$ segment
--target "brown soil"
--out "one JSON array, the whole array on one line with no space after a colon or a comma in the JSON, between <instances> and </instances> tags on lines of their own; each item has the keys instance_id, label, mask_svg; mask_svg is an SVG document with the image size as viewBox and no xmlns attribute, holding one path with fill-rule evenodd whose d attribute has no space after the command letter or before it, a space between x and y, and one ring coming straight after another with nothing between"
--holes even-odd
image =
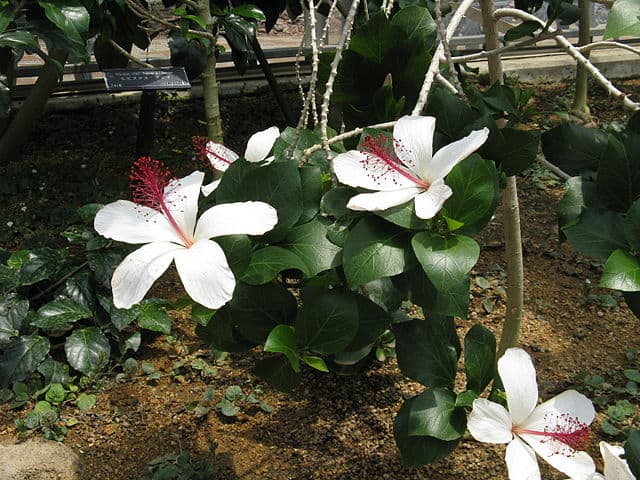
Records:
<instances>
[{"instance_id":1,"label":"brown soil","mask_svg":"<svg viewBox=\"0 0 640 480\"><path fill-rule=\"evenodd\" d=\"M181 359L208 358L209 352L201 349L190 319L176 314L174 342L161 335L147 340L135 359L152 363L164 375L154 383L143 376L121 382L109 377L97 389L97 405L84 415L71 405L62 412L80 421L71 429L64 442L81 452L86 466L84 480L138 479L147 472L147 462L166 453L188 451L196 458L211 461L218 479L315 479L393 479L474 480L506 478L503 446L490 446L466 437L449 458L417 469L403 467L392 434L392 421L403 400L421 391L421 386L402 377L395 361L375 362L355 377L306 371L301 385L290 395L280 394L250 375L251 368L261 352L234 354L217 364L217 375L204 378L191 371L181 377L171 374L173 362ZM601 374L611 380L620 379L626 352L640 344L640 324L623 303L618 307L604 307L588 299L590 294L612 293L596 288L601 270L588 259L574 253L569 245L559 243L555 212L562 191L553 178L537 170L519 182L526 277L526 307L520 344L533 356L537 369L541 398L548 398L577 383L577 373ZM76 131L66 144L52 138L63 122L82 126L83 117L75 113L76 118L48 118L32 150L25 155L24 165L54 162L92 162L97 150L99 166L114 175L125 173L107 169L114 155L124 155L132 145L114 141L122 136L124 125L114 122L91 147L91 129ZM499 334L504 314L504 254L499 216L479 239L484 249L473 273L491 281L490 289L474 288L469 319L457 319L460 337L472 325L479 322ZM186 405L202 400L205 389L215 388L217 400L230 385L238 385L247 391L261 385L264 391L259 397L275 408L271 415L249 407L234 421L213 412L199 419ZM238 99L223 101L231 146L240 150L250 133L273 123L274 107L262 98L250 101L253 125L242 125L247 106ZM175 149L191 135L199 133L192 110L175 112L170 124L179 125L188 119L190 127L165 131ZM549 111L559 110L566 93L566 84L537 89L537 108ZM0 408L0 439L14 434L13 418L27 413ZM589 452L598 459L597 441L616 441L602 434L596 424ZM621 110L599 102L596 111L610 122ZM564 476L545 468L543 478L560 479ZM19 215L20 206L10 205L11 215ZM537 122L545 124L549 117L545 114ZM638 92L636 81L627 85ZM493 300L493 310L488 306L486 300Z\"/></svg>"}]
</instances>

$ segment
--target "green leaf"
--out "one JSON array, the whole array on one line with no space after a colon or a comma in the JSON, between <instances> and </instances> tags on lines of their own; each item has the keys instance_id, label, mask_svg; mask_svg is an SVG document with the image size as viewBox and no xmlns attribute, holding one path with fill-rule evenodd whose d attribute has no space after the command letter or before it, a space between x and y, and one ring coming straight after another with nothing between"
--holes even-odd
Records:
<instances>
[{"instance_id":1,"label":"green leaf","mask_svg":"<svg viewBox=\"0 0 640 480\"><path fill-rule=\"evenodd\" d=\"M464 340L464 362L467 381L467 389L475 392L479 395L494 377L496 349L496 339L492 332L480 324L475 324L467 333Z\"/></svg>"},{"instance_id":2,"label":"green leaf","mask_svg":"<svg viewBox=\"0 0 640 480\"><path fill-rule=\"evenodd\" d=\"M31 285L48 278L54 276L65 263L65 252L61 250L55 250L48 248L40 248L29 250L20 250L13 253L7 261L7 265L13 270L19 271L20 285Z\"/></svg>"},{"instance_id":3,"label":"green leaf","mask_svg":"<svg viewBox=\"0 0 640 480\"><path fill-rule=\"evenodd\" d=\"M135 305L128 309L119 309L114 307L111 298L102 295L98 295L98 300L100 304L106 311L109 315L113 326L119 331L121 331L129 325L134 322L138 315L139 309L139 305Z\"/></svg>"},{"instance_id":4,"label":"green leaf","mask_svg":"<svg viewBox=\"0 0 640 480\"><path fill-rule=\"evenodd\" d=\"M94 315L88 307L72 300L68 299L55 300L46 304L39 309L35 318L30 324L40 328L49 329L56 329L85 318L90 318Z\"/></svg>"},{"instance_id":5,"label":"green leaf","mask_svg":"<svg viewBox=\"0 0 640 480\"><path fill-rule=\"evenodd\" d=\"M623 226L625 239L634 251L640 251L640 199L633 203L626 214L623 222Z\"/></svg>"},{"instance_id":6,"label":"green leaf","mask_svg":"<svg viewBox=\"0 0 640 480\"><path fill-rule=\"evenodd\" d=\"M391 24L404 32L406 36L406 40L417 45L426 45L433 46L437 32L437 26L433 18L428 9L422 6L409 6L402 9L392 17Z\"/></svg>"},{"instance_id":7,"label":"green leaf","mask_svg":"<svg viewBox=\"0 0 640 480\"><path fill-rule=\"evenodd\" d=\"M268 383L277 389L286 393L291 392L300 382L301 378L301 374L293 370L288 360L282 356L267 358L257 362L253 371L255 375Z\"/></svg>"},{"instance_id":8,"label":"green leaf","mask_svg":"<svg viewBox=\"0 0 640 480\"><path fill-rule=\"evenodd\" d=\"M359 192L351 187L338 186L333 188L324 194L320 203L320 208L323 215L331 216L339 219L345 216L354 214L354 212L347 208L347 204L350 198L357 194Z\"/></svg>"},{"instance_id":9,"label":"green leaf","mask_svg":"<svg viewBox=\"0 0 640 480\"><path fill-rule=\"evenodd\" d=\"M563 227L562 231L575 248L582 253L596 257L604 261L615 249L626 249L627 247L624 237L624 232L622 215L616 212L591 208L588 208L583 210L579 218L575 221Z\"/></svg>"},{"instance_id":10,"label":"green leaf","mask_svg":"<svg viewBox=\"0 0 640 480\"><path fill-rule=\"evenodd\" d=\"M414 235L412 242L413 250L429 279L438 290L446 290L451 286L462 282L478 260L480 250L476 241L468 237L460 235L450 235L445 237L428 232L421 232Z\"/></svg>"},{"instance_id":11,"label":"green leaf","mask_svg":"<svg viewBox=\"0 0 640 480\"><path fill-rule=\"evenodd\" d=\"M546 159L570 175L577 175L584 170L595 170L600 162L604 157L607 146L607 135L600 129L587 128L573 123L566 123L552 129L542 135L542 148Z\"/></svg>"},{"instance_id":12,"label":"green leaf","mask_svg":"<svg viewBox=\"0 0 640 480\"><path fill-rule=\"evenodd\" d=\"M326 372L330 372L326 364L322 358L317 356L307 355L303 355L302 359L306 364L315 369L319 371Z\"/></svg>"},{"instance_id":13,"label":"green leaf","mask_svg":"<svg viewBox=\"0 0 640 480\"><path fill-rule=\"evenodd\" d=\"M631 471L636 478L640 478L640 431L631 428L628 435L627 440L624 446L626 459Z\"/></svg>"},{"instance_id":14,"label":"green leaf","mask_svg":"<svg viewBox=\"0 0 640 480\"><path fill-rule=\"evenodd\" d=\"M608 15L603 39L622 37L623 36L640 37L640 4L635 0L616 0L611 9Z\"/></svg>"},{"instance_id":15,"label":"green leaf","mask_svg":"<svg viewBox=\"0 0 640 480\"><path fill-rule=\"evenodd\" d=\"M38 4L43 8L48 19L60 29L69 40L84 47L85 41L88 35L90 18L89 13L84 6L60 5L56 3L48 1L39 1Z\"/></svg>"},{"instance_id":16,"label":"green leaf","mask_svg":"<svg viewBox=\"0 0 640 480\"><path fill-rule=\"evenodd\" d=\"M291 366L295 372L300 372L300 359L297 345L295 332L292 326L284 325L277 325L269 334L264 345L264 351L282 353L286 356Z\"/></svg>"},{"instance_id":17,"label":"green leaf","mask_svg":"<svg viewBox=\"0 0 640 480\"><path fill-rule=\"evenodd\" d=\"M216 405L220 408L220 412L225 416L232 417L236 415L240 412L240 408L228 400L224 399Z\"/></svg>"},{"instance_id":18,"label":"green leaf","mask_svg":"<svg viewBox=\"0 0 640 480\"><path fill-rule=\"evenodd\" d=\"M465 390L467 391L461 392L457 395L455 403L456 407L460 407L471 408L474 400L478 398L478 396L475 391L469 390Z\"/></svg>"},{"instance_id":19,"label":"green leaf","mask_svg":"<svg viewBox=\"0 0 640 480\"><path fill-rule=\"evenodd\" d=\"M319 209L321 199L323 195L322 170L316 166L304 166L299 169L300 174L303 202L303 212L298 223L306 223L315 217Z\"/></svg>"},{"instance_id":20,"label":"green leaf","mask_svg":"<svg viewBox=\"0 0 640 480\"><path fill-rule=\"evenodd\" d=\"M111 251L107 252L101 251L96 251L87 253L87 260L90 268L94 273L98 281L104 286L109 289L111 288L111 279L114 271L121 262L123 258L121 254Z\"/></svg>"},{"instance_id":21,"label":"green leaf","mask_svg":"<svg viewBox=\"0 0 640 480\"><path fill-rule=\"evenodd\" d=\"M0 363L0 384L5 385L26 379L29 375L35 371L48 354L50 347L50 341L45 337L34 335L32 336L24 336L13 339L11 343L4 350Z\"/></svg>"},{"instance_id":22,"label":"green leaf","mask_svg":"<svg viewBox=\"0 0 640 480\"><path fill-rule=\"evenodd\" d=\"M597 181L598 193L604 204L617 211L626 212L640 194L640 134L631 133L624 144L611 135L605 155L600 161L598 169Z\"/></svg>"},{"instance_id":23,"label":"green leaf","mask_svg":"<svg viewBox=\"0 0 640 480\"><path fill-rule=\"evenodd\" d=\"M69 375L69 369L68 365L54 360L50 357L48 357L38 366L37 371L43 375L44 379L44 384L49 384L58 383L65 384L71 382L71 378Z\"/></svg>"},{"instance_id":24,"label":"green leaf","mask_svg":"<svg viewBox=\"0 0 640 480\"><path fill-rule=\"evenodd\" d=\"M274 163L246 173L235 191L225 187L221 190L224 180L229 172L229 169L223 177L223 181L215 192L218 203L224 203L238 201L262 201L274 207L278 214L278 223L272 231L268 232L265 236L273 241L281 240L293 225L297 223L303 212L303 200L300 176L296 164L292 162L274 162ZM237 197L239 191L241 199Z\"/></svg>"},{"instance_id":25,"label":"green leaf","mask_svg":"<svg viewBox=\"0 0 640 480\"><path fill-rule=\"evenodd\" d=\"M349 46L350 50L378 64L381 64L387 52L395 45L397 36L396 29L390 25L388 20L383 12L379 12L370 18L368 22L366 23L353 34Z\"/></svg>"},{"instance_id":26,"label":"green leaf","mask_svg":"<svg viewBox=\"0 0 640 480\"><path fill-rule=\"evenodd\" d=\"M54 405L58 405L62 403L66 398L68 392L65 389L60 383L55 383L50 385L46 393L45 397L46 401Z\"/></svg>"},{"instance_id":27,"label":"green leaf","mask_svg":"<svg viewBox=\"0 0 640 480\"><path fill-rule=\"evenodd\" d=\"M393 329L396 339L396 350L399 366L404 374L428 387L450 387L455 377L460 348L453 318L431 315L425 320L415 320L394 324Z\"/></svg>"},{"instance_id":28,"label":"green leaf","mask_svg":"<svg viewBox=\"0 0 640 480\"><path fill-rule=\"evenodd\" d=\"M228 12L233 13L243 17L260 21L266 18L264 14L261 9L254 5L250 4L242 4L233 8Z\"/></svg>"},{"instance_id":29,"label":"green leaf","mask_svg":"<svg viewBox=\"0 0 640 480\"><path fill-rule=\"evenodd\" d=\"M459 439L466 429L466 415L464 409L455 407L456 394L447 388L437 387L427 390L413 399L410 409L408 427L408 436L428 436L447 441Z\"/></svg>"},{"instance_id":30,"label":"green leaf","mask_svg":"<svg viewBox=\"0 0 640 480\"><path fill-rule=\"evenodd\" d=\"M357 302L352 294L340 292L335 290L324 290L318 294L304 299L303 304L298 313L295 323L295 332L301 349L322 354L332 354L343 350L354 338L358 329L358 309Z\"/></svg>"},{"instance_id":31,"label":"green leaf","mask_svg":"<svg viewBox=\"0 0 640 480\"><path fill-rule=\"evenodd\" d=\"M343 254L343 262L345 275L349 284L355 286L366 283L384 277L389 277L402 273L405 269L408 243L405 230L397 228L378 218L368 216L359 221L349 235L345 243Z\"/></svg>"},{"instance_id":32,"label":"green leaf","mask_svg":"<svg viewBox=\"0 0 640 480\"><path fill-rule=\"evenodd\" d=\"M13 49L22 49L30 53L36 52L40 48L39 46L37 37L30 32L18 30L18 31L0 33L0 47L7 47Z\"/></svg>"},{"instance_id":33,"label":"green leaf","mask_svg":"<svg viewBox=\"0 0 640 480\"><path fill-rule=\"evenodd\" d=\"M295 269L301 271L305 276L309 276L306 263L302 261L300 257L293 252L284 248L276 246L270 246L257 250L252 253L248 267L240 278L244 282L251 285L259 285L272 281L282 270Z\"/></svg>"},{"instance_id":34,"label":"green leaf","mask_svg":"<svg viewBox=\"0 0 640 480\"><path fill-rule=\"evenodd\" d=\"M494 213L500 193L497 170L493 162L482 158L478 155L474 154L456 166L449 174L446 179L446 184L452 189L453 193L443 206L443 213L448 217L462 223L463 227L459 231L463 233L474 233L478 231L490 220Z\"/></svg>"},{"instance_id":35,"label":"green leaf","mask_svg":"<svg viewBox=\"0 0 640 480\"><path fill-rule=\"evenodd\" d=\"M364 289L371 300L386 311L392 313L399 309L403 300L403 294L395 286L390 277L384 277L363 285Z\"/></svg>"},{"instance_id":36,"label":"green leaf","mask_svg":"<svg viewBox=\"0 0 640 480\"><path fill-rule=\"evenodd\" d=\"M521 23L521 24L506 31L503 40L507 42L513 41L526 36L530 36L533 37L535 32L541 27L540 23L536 21L525 21Z\"/></svg>"},{"instance_id":37,"label":"green leaf","mask_svg":"<svg viewBox=\"0 0 640 480\"><path fill-rule=\"evenodd\" d=\"M558 223L561 228L578 219L584 207L594 207L598 205L599 201L597 197L596 185L594 182L585 180L581 177L572 177L565 182L566 191L558 206Z\"/></svg>"},{"instance_id":38,"label":"green leaf","mask_svg":"<svg viewBox=\"0 0 640 480\"><path fill-rule=\"evenodd\" d=\"M407 229L418 230L424 230L431 224L431 220L420 219L415 213L415 202L411 200L403 204L381 211L373 212L378 216L394 224Z\"/></svg>"},{"instance_id":39,"label":"green leaf","mask_svg":"<svg viewBox=\"0 0 640 480\"><path fill-rule=\"evenodd\" d=\"M365 347L372 344L389 328L393 318L383 309L364 296L354 294L357 303L358 327L357 333L353 339L345 349L347 351L352 352L360 350Z\"/></svg>"},{"instance_id":40,"label":"green leaf","mask_svg":"<svg viewBox=\"0 0 640 480\"><path fill-rule=\"evenodd\" d=\"M214 240L220 245L224 252L229 266L236 277L236 278L242 275L248 267L249 265L252 248L252 242L247 235L228 235L226 236L218 237Z\"/></svg>"},{"instance_id":41,"label":"green leaf","mask_svg":"<svg viewBox=\"0 0 640 480\"><path fill-rule=\"evenodd\" d=\"M9 344L12 338L18 336L24 321L29 311L29 301L18 296L12 293L0 296L0 348L4 347Z\"/></svg>"},{"instance_id":42,"label":"green leaf","mask_svg":"<svg viewBox=\"0 0 640 480\"><path fill-rule=\"evenodd\" d=\"M82 329L76 330L65 340L65 349L67 360L72 367L77 370L88 376L94 375L104 368L109 362L111 348L107 338L96 326Z\"/></svg>"},{"instance_id":43,"label":"green leaf","mask_svg":"<svg viewBox=\"0 0 640 480\"><path fill-rule=\"evenodd\" d=\"M499 164L500 170L508 176L518 175L535 162L538 152L540 144L540 135L537 131L519 130L506 127L500 130L499 132L503 141L497 143L500 145L498 149L493 151L491 158Z\"/></svg>"},{"instance_id":44,"label":"green leaf","mask_svg":"<svg viewBox=\"0 0 640 480\"><path fill-rule=\"evenodd\" d=\"M137 325L142 328L147 330L159 332L166 334L171 333L172 323L171 318L166 310L163 302L158 302L150 299L144 301L137 307L138 313L136 320Z\"/></svg>"},{"instance_id":45,"label":"green leaf","mask_svg":"<svg viewBox=\"0 0 640 480\"><path fill-rule=\"evenodd\" d=\"M297 302L291 293L280 285L274 283L270 283L258 286L251 286L238 281L232 300L218 311L210 323L215 323L220 314L227 315L235 330L244 338L255 343L261 343L265 341L273 328L280 324L289 324L293 323L297 310Z\"/></svg>"},{"instance_id":46,"label":"green leaf","mask_svg":"<svg viewBox=\"0 0 640 480\"><path fill-rule=\"evenodd\" d=\"M290 232L286 240L287 244L285 248L293 252L307 266L303 271L307 276L312 277L319 273L339 265L341 261L340 253L342 249L330 241L327 237L327 233L331 224L329 220L316 216L314 219L304 224L294 227Z\"/></svg>"},{"instance_id":47,"label":"green leaf","mask_svg":"<svg viewBox=\"0 0 640 480\"><path fill-rule=\"evenodd\" d=\"M93 222L97 212L105 205L97 203L90 203L82 206L77 209L77 212L80 217L82 221L88 224Z\"/></svg>"},{"instance_id":48,"label":"green leaf","mask_svg":"<svg viewBox=\"0 0 640 480\"><path fill-rule=\"evenodd\" d=\"M599 286L627 292L640 291L640 263L636 257L623 250L618 249L611 253L604 266L602 275Z\"/></svg>"},{"instance_id":49,"label":"green leaf","mask_svg":"<svg viewBox=\"0 0 640 480\"><path fill-rule=\"evenodd\" d=\"M193 303L191 309L191 317L196 320L197 323L203 326L206 326L214 315L216 310L212 310L197 303Z\"/></svg>"},{"instance_id":50,"label":"green leaf","mask_svg":"<svg viewBox=\"0 0 640 480\"><path fill-rule=\"evenodd\" d=\"M394 421L394 426L393 430L396 443L401 453L403 463L408 466L418 466L434 462L436 460L445 457L454 450L460 439L449 441L442 440L429 436L415 436L409 435L410 414L416 397L409 399L403 404Z\"/></svg>"},{"instance_id":51,"label":"green leaf","mask_svg":"<svg viewBox=\"0 0 640 480\"><path fill-rule=\"evenodd\" d=\"M640 383L640 371L636 369L625 369L624 372L624 376L628 379L634 382L639 383Z\"/></svg>"},{"instance_id":52,"label":"green leaf","mask_svg":"<svg viewBox=\"0 0 640 480\"><path fill-rule=\"evenodd\" d=\"M77 405L80 410L85 412L91 409L97 403L97 397L93 394L89 394L83 393L79 395L77 401Z\"/></svg>"},{"instance_id":53,"label":"green leaf","mask_svg":"<svg viewBox=\"0 0 640 480\"><path fill-rule=\"evenodd\" d=\"M422 268L410 270L406 275L409 283L409 297L411 301L420 306L427 312L436 314L454 316L462 318L466 318L468 312L470 281L468 276L459 283L451 284L444 290L437 289L425 274Z\"/></svg>"}]
</instances>

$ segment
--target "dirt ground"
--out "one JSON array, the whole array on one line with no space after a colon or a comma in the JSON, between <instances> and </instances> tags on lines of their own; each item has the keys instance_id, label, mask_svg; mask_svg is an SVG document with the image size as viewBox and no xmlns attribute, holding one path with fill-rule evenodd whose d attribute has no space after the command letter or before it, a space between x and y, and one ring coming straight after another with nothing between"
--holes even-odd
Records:
<instances>
[{"instance_id":1,"label":"dirt ground","mask_svg":"<svg viewBox=\"0 0 640 480\"><path fill-rule=\"evenodd\" d=\"M449 458L418 469L403 467L392 436L393 419L403 400L421 391L421 386L404 378L394 360L373 363L355 377L306 371L300 386L291 395L279 394L250 373L260 351L232 355L216 364L217 374L204 377L191 370L181 377L172 374L174 361L209 358L209 352L201 349L191 320L176 314L173 340L164 336L146 337L141 351L134 357L140 362L151 362L162 375L156 382L143 375L120 382L109 376L96 388L97 405L85 414L70 406L62 412L79 420L63 441L83 455L86 480L138 479L147 473L148 461L165 454L184 451L212 463L218 480L386 479L481 480L506 478L503 446L490 446L466 437ZM620 306L604 307L593 295L612 293L596 288L601 269L589 259L575 254L569 245L559 243L555 212L562 189L552 176L538 169L519 181L524 251L526 308L520 344L535 358L541 397L546 399L578 383L577 373L601 374L612 381L621 378L627 350L640 347L640 324L620 299ZM21 228L0 242L0 246L13 249L24 238L39 238L31 224L41 220L41 211L61 204L66 198L76 202L114 200L113 193L101 191L101 186L125 174L135 140L132 128L135 111L114 107L99 112L80 112L48 116L21 160L9 163L7 175L16 175L25 169L38 178L8 199L15 198L0 214L2 226L9 220ZM504 253L499 215L478 239L484 248L471 277L482 276L490 282L490 287L474 287L469 318L456 320L460 336L478 322L499 334L505 309ZM258 98L223 99L223 113L229 145L240 152L251 132L282 122L273 101L266 94ZM158 113L159 156L174 157L177 169L192 170L196 164L184 158L182 146L188 145L192 135L203 135L199 106L173 105ZM219 396L230 385L240 385L246 392L261 387L260 399L275 408L271 414L249 406L232 421L214 411L199 418L188 405L201 400L206 389L213 388ZM536 107L545 113L533 120L545 124L566 102L566 85L537 87ZM62 167L78 174L69 181L83 185L92 178L89 189L80 192L71 185L66 193L51 187L55 180L46 174ZM0 405L0 441L14 437L13 419L29 410L11 411ZM619 108L606 98L592 109L602 121L623 121ZM617 441L601 433L596 422L589 452L598 460L597 442L601 439ZM639 82L628 82L627 91L640 93ZM545 468L545 479L560 479L564 477ZM160 286L171 296L169 281ZM252 124L246 124L246 111L251 111Z\"/></svg>"}]
</instances>

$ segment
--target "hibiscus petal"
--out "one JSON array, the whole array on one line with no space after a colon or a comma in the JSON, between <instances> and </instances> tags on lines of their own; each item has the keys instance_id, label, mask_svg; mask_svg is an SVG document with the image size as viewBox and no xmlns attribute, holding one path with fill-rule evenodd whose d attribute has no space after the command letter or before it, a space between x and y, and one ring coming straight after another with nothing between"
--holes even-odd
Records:
<instances>
[{"instance_id":1,"label":"hibiscus petal","mask_svg":"<svg viewBox=\"0 0 640 480\"><path fill-rule=\"evenodd\" d=\"M490 131L486 127L480 130L473 131L465 137L449 144L440 149L434 156L426 171L421 172L422 178L432 182L438 179L446 177L455 166L479 148L487 140Z\"/></svg>"},{"instance_id":2,"label":"hibiscus petal","mask_svg":"<svg viewBox=\"0 0 640 480\"><path fill-rule=\"evenodd\" d=\"M132 244L137 244L161 241L181 243L180 238L165 216L159 212L148 207L141 206L126 200L119 200L104 206L98 211L94 220L94 228L100 235L114 240Z\"/></svg>"},{"instance_id":3,"label":"hibiscus petal","mask_svg":"<svg viewBox=\"0 0 640 480\"><path fill-rule=\"evenodd\" d=\"M586 426L592 423L595 416L595 411L592 402L584 395L573 390L567 390L536 407L526 419L526 420L517 425L524 429L538 431L544 431L549 428L549 425L564 418L563 422L572 421L576 421ZM566 427L570 429L576 425L567 424ZM509 402L509 391L507 391L507 399Z\"/></svg>"},{"instance_id":4,"label":"hibiscus petal","mask_svg":"<svg viewBox=\"0 0 640 480\"><path fill-rule=\"evenodd\" d=\"M625 454L624 448L611 445L605 442L599 442L600 449L604 462L604 475L606 479L617 480L635 480L635 477L631 471L627 463L621 456Z\"/></svg>"},{"instance_id":5,"label":"hibiscus petal","mask_svg":"<svg viewBox=\"0 0 640 480\"><path fill-rule=\"evenodd\" d=\"M390 171L389 167L385 165L383 160L375 156L352 150L338 155L334 159L332 163L334 172L341 183L350 186L364 188L369 190L386 191L392 191L417 186L414 182L396 172Z\"/></svg>"},{"instance_id":6,"label":"hibiscus petal","mask_svg":"<svg viewBox=\"0 0 640 480\"><path fill-rule=\"evenodd\" d=\"M111 282L114 304L115 308L128 308L142 300L155 281L166 271L177 252L185 248L169 242L154 242L143 246L127 256L114 271Z\"/></svg>"},{"instance_id":7,"label":"hibiscus petal","mask_svg":"<svg viewBox=\"0 0 640 480\"><path fill-rule=\"evenodd\" d=\"M435 117L423 116L403 116L397 122L394 128L395 149L396 155L404 164L410 168L420 176L430 163L432 158L432 143L435 129L436 121Z\"/></svg>"},{"instance_id":8,"label":"hibiscus petal","mask_svg":"<svg viewBox=\"0 0 640 480\"><path fill-rule=\"evenodd\" d=\"M572 451L562 444L556 441L551 440L547 437L527 434L520 434L520 437L530 445L540 457L556 469L566 474L573 480L591 480L595 472L595 465L593 460L586 452L580 451L578 452Z\"/></svg>"},{"instance_id":9,"label":"hibiscus petal","mask_svg":"<svg viewBox=\"0 0 640 480\"><path fill-rule=\"evenodd\" d=\"M445 202L453 193L450 187L445 184L443 180L439 180L431 185L427 191L417 196L415 200L415 209L417 217L424 219L429 219L434 217L440 210Z\"/></svg>"},{"instance_id":10,"label":"hibiscus petal","mask_svg":"<svg viewBox=\"0 0 640 480\"><path fill-rule=\"evenodd\" d=\"M202 193L205 197L209 196L212 192L216 190L219 185L221 181L221 179L219 179L201 187L201 191Z\"/></svg>"},{"instance_id":11,"label":"hibiscus petal","mask_svg":"<svg viewBox=\"0 0 640 480\"><path fill-rule=\"evenodd\" d=\"M478 441L488 443L509 443L513 438L511 417L504 407L496 403L483 398L474 399L472 410L469 415L467 421L467 427L472 436Z\"/></svg>"},{"instance_id":12,"label":"hibiscus petal","mask_svg":"<svg viewBox=\"0 0 640 480\"><path fill-rule=\"evenodd\" d=\"M209 141L206 145L207 157L214 169L224 172L229 168L229 166L239 158L238 154L237 154L222 144Z\"/></svg>"},{"instance_id":13,"label":"hibiscus petal","mask_svg":"<svg viewBox=\"0 0 640 480\"><path fill-rule=\"evenodd\" d=\"M165 188L165 202L172 216L186 237L191 237L194 231L198 210L198 201L202 183L204 179L204 173L199 171L195 171L184 178L172 180Z\"/></svg>"},{"instance_id":14,"label":"hibiscus petal","mask_svg":"<svg viewBox=\"0 0 640 480\"><path fill-rule=\"evenodd\" d=\"M221 247L213 241L207 240L200 240L189 248L176 253L175 258L176 266L185 290L192 299L208 308L218 309L232 298L235 285L235 278L229 267L224 253Z\"/></svg>"},{"instance_id":15,"label":"hibiscus petal","mask_svg":"<svg viewBox=\"0 0 640 480\"><path fill-rule=\"evenodd\" d=\"M527 445L516 436L509 444L506 449L505 460L507 464L508 472L510 480L540 480L541 476L537 460L535 456L535 452Z\"/></svg>"},{"instance_id":16,"label":"hibiscus petal","mask_svg":"<svg viewBox=\"0 0 640 480\"><path fill-rule=\"evenodd\" d=\"M405 203L421 193L421 188L406 188L401 190L376 192L360 194L356 195L348 201L347 208L358 211L381 211Z\"/></svg>"},{"instance_id":17,"label":"hibiscus petal","mask_svg":"<svg viewBox=\"0 0 640 480\"><path fill-rule=\"evenodd\" d=\"M198 222L195 233L195 239L200 240L225 235L237 234L260 235L272 229L277 223L277 211L271 206L263 202L238 202L216 205L212 207L203 213Z\"/></svg>"},{"instance_id":18,"label":"hibiscus petal","mask_svg":"<svg viewBox=\"0 0 640 480\"><path fill-rule=\"evenodd\" d=\"M262 131L258 132L251 136L248 142L244 156L247 161L252 162L259 162L265 159L273 147L274 143L280 135L279 128L274 126Z\"/></svg>"},{"instance_id":19,"label":"hibiscus petal","mask_svg":"<svg viewBox=\"0 0 640 480\"><path fill-rule=\"evenodd\" d=\"M514 425L520 426L524 428L522 424L536 406L538 398L538 392L535 369L530 356L523 350L519 348L509 348L498 361L498 369L505 391L510 414L513 420Z\"/></svg>"}]
</instances>

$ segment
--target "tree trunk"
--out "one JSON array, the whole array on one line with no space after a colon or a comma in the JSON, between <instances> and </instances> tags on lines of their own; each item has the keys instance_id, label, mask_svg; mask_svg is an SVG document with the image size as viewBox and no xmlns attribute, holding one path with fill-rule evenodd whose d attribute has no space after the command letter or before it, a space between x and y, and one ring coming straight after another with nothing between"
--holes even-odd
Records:
<instances>
[{"instance_id":1,"label":"tree trunk","mask_svg":"<svg viewBox=\"0 0 640 480\"><path fill-rule=\"evenodd\" d=\"M59 82L59 71L53 62L47 61L43 67L37 80L22 106L5 131L0 139L0 162L8 160L10 156L16 156L21 146L26 140L29 134L37 124L44 111L47 100ZM50 58L64 65L68 56L68 51L54 49L49 54Z\"/></svg>"},{"instance_id":2,"label":"tree trunk","mask_svg":"<svg viewBox=\"0 0 640 480\"><path fill-rule=\"evenodd\" d=\"M203 88L203 92L205 116L207 127L207 134L210 139L216 142L223 143L223 131L220 113L219 98L219 87L216 75L216 69L215 42L211 45L211 51L208 57L206 66L201 76ZM215 34L215 20L211 13L209 0L198 0L196 12L205 22L207 26L207 31Z\"/></svg>"},{"instance_id":3,"label":"tree trunk","mask_svg":"<svg viewBox=\"0 0 640 480\"><path fill-rule=\"evenodd\" d=\"M576 89L571 112L584 121L589 121L590 117L590 112L588 104L588 79L589 75L584 65L578 63L576 72L575 83ZM590 8L590 4L589 0L579 0L578 4L580 9L579 30L579 40L578 45L582 46L590 43L591 39L590 25L591 21ZM589 52L584 52L585 57L589 58Z\"/></svg>"},{"instance_id":4,"label":"tree trunk","mask_svg":"<svg viewBox=\"0 0 640 480\"><path fill-rule=\"evenodd\" d=\"M502 355L506 349L517 345L519 337L524 303L523 293L524 289L522 248L520 226L520 221L516 177L512 176L507 178L507 183L502 199L503 229L504 233L507 277L507 308L498 350L498 358ZM493 0L481 0L481 6L486 50L492 50L498 47L496 24L493 19L493 13L495 9ZM501 59L499 54L488 57L488 69L491 83L503 83L503 79ZM505 125L503 123L497 126L501 127Z\"/></svg>"}]
</instances>

